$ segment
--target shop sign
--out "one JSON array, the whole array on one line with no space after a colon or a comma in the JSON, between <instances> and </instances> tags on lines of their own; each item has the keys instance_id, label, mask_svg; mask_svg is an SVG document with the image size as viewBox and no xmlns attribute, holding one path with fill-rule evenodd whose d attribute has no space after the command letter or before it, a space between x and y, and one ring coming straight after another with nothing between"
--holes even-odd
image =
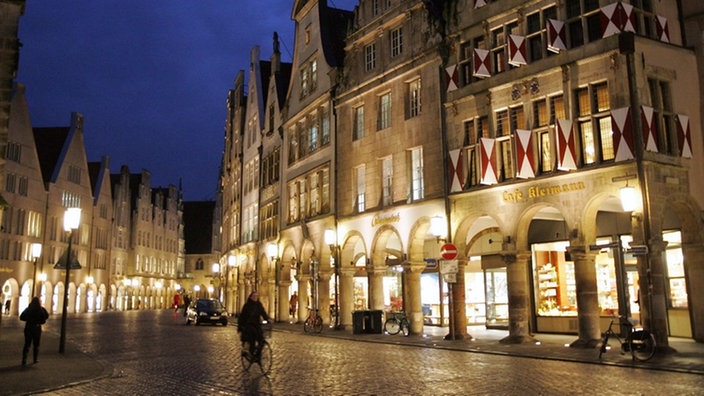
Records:
<instances>
[{"instance_id":1,"label":"shop sign","mask_svg":"<svg viewBox=\"0 0 704 396\"><path fill-rule=\"evenodd\" d=\"M392 213L394 214L384 215L375 215L372 219L372 227L373 227L386 224L396 223L400 221L400 214L398 213Z\"/></svg>"},{"instance_id":2,"label":"shop sign","mask_svg":"<svg viewBox=\"0 0 704 396\"><path fill-rule=\"evenodd\" d=\"M426 269L435 269L438 267L437 260L435 259L429 258L424 259L424 260L426 264Z\"/></svg>"},{"instance_id":3,"label":"shop sign","mask_svg":"<svg viewBox=\"0 0 704 396\"><path fill-rule=\"evenodd\" d=\"M560 185L534 186L530 187L526 190L516 189L512 191L504 191L502 196L503 202L512 202L516 203L527 199L531 199L571 192L578 191L586 189L586 186L584 182L575 182L571 183L567 183Z\"/></svg>"},{"instance_id":4,"label":"shop sign","mask_svg":"<svg viewBox=\"0 0 704 396\"><path fill-rule=\"evenodd\" d=\"M648 254L648 246L646 245L631 245L630 248L626 249L626 252L635 256Z\"/></svg>"}]
</instances>

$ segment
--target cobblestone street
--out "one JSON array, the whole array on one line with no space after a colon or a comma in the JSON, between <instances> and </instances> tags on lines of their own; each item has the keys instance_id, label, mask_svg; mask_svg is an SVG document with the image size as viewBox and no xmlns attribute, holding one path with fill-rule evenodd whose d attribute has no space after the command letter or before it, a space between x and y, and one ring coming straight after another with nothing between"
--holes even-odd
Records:
<instances>
[{"instance_id":1,"label":"cobblestone street","mask_svg":"<svg viewBox=\"0 0 704 396\"><path fill-rule=\"evenodd\" d=\"M700 394L704 381L702 375L487 354L410 346L355 341L346 339L303 334L301 326L284 326L286 331L274 331L270 340L274 353L274 363L269 376L262 376L256 365L245 373L240 366L238 336L235 326L185 326L182 316L166 311L133 311L129 312L112 312L71 318L68 341L111 370L104 377L52 391L47 394L66 395L162 395L167 394L200 395L216 394L227 395L255 394L296 395L424 395L544 394L652 394L673 395Z\"/></svg>"}]
</instances>

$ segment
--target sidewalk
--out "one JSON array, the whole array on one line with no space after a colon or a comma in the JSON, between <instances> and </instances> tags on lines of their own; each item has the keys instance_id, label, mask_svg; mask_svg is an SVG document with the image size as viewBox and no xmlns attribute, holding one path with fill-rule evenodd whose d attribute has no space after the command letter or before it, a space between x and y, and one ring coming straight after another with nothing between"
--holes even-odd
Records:
<instances>
[{"instance_id":1,"label":"sidewalk","mask_svg":"<svg viewBox=\"0 0 704 396\"><path fill-rule=\"evenodd\" d=\"M571 348L567 346L577 339L577 335L539 334L533 335L538 343L510 344L502 344L498 342L509 334L507 330L490 330L482 326L468 326L468 333L472 336L472 340L444 340L450 329L434 326L424 326L424 334L405 337L401 334L396 335L380 334L353 334L351 329L335 330L325 326L320 334L312 335L362 341L482 353L594 364L601 364L704 375L704 343L697 343L690 339L670 338L669 345L677 353L657 354L649 362L633 362L630 354L622 355L615 345L598 361L598 349ZM274 325L274 331L303 332L302 324L285 324Z\"/></svg>"},{"instance_id":2,"label":"sidewalk","mask_svg":"<svg viewBox=\"0 0 704 396\"><path fill-rule=\"evenodd\" d=\"M3 316L0 328L0 395L25 395L43 391L54 390L104 377L112 374L112 368L104 363L92 358L78 350L69 342L65 342L65 354L59 354L60 334L60 320L53 319L43 326L40 351L37 364L32 364L32 352L30 348L27 367L22 368L21 363L24 338L23 332L24 324L15 316Z\"/></svg>"}]
</instances>

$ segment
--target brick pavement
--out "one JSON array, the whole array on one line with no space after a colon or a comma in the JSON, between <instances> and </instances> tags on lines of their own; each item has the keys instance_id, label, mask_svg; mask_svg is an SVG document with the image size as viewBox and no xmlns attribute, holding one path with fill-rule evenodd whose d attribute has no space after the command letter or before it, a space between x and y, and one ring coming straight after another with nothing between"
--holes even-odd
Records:
<instances>
[{"instance_id":1,"label":"brick pavement","mask_svg":"<svg viewBox=\"0 0 704 396\"><path fill-rule=\"evenodd\" d=\"M629 355L622 355L616 350L609 351L601 363L597 360L598 352L593 349L580 349L565 347L577 337L570 335L538 334L534 337L541 342L537 344L504 345L498 342L508 333L502 330L488 330L482 327L470 327L469 332L474 339L449 341L444 339L447 334L447 328L426 326L423 334L410 336L378 334L353 334L351 329L337 330L325 328L321 334L313 336L341 338L361 341L473 352L598 364L603 364L704 375L704 344L685 339L670 338L670 345L678 352L666 355L658 355L649 362L632 362ZM54 316L45 327L38 364L21 368L21 352L23 340L22 323L16 318L3 317L0 327L0 395L18 395L59 389L114 375L112 366L82 352L68 341L64 355L58 353L60 321ZM276 324L274 331L303 333L302 324Z\"/></svg>"}]
</instances>

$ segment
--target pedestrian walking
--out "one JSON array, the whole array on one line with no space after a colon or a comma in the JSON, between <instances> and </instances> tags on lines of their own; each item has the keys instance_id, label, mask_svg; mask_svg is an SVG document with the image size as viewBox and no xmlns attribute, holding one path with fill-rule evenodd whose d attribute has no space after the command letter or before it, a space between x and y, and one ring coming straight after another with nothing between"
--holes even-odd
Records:
<instances>
[{"instance_id":1,"label":"pedestrian walking","mask_svg":"<svg viewBox=\"0 0 704 396\"><path fill-rule=\"evenodd\" d=\"M10 311L11 300L9 298L5 301L4 308L4 313L7 315L9 315Z\"/></svg>"},{"instance_id":2,"label":"pedestrian walking","mask_svg":"<svg viewBox=\"0 0 704 396\"><path fill-rule=\"evenodd\" d=\"M297 291L294 291L290 298L289 305L290 303L290 315L294 318L295 318L297 313L298 299Z\"/></svg>"},{"instance_id":3,"label":"pedestrian walking","mask_svg":"<svg viewBox=\"0 0 704 396\"><path fill-rule=\"evenodd\" d=\"M183 312L183 316L186 317L187 313L188 306L190 305L191 299L189 295L187 294L186 293L184 297Z\"/></svg>"},{"instance_id":4,"label":"pedestrian walking","mask_svg":"<svg viewBox=\"0 0 704 396\"><path fill-rule=\"evenodd\" d=\"M33 297L28 307L20 314L20 320L25 321L24 335L25 339L22 358L22 367L26 366L27 355L31 344L33 347L33 362L34 364L38 363L38 355L42 331L42 326L46 321L48 319L49 315L45 308L41 306L40 301L38 297Z\"/></svg>"}]
</instances>

